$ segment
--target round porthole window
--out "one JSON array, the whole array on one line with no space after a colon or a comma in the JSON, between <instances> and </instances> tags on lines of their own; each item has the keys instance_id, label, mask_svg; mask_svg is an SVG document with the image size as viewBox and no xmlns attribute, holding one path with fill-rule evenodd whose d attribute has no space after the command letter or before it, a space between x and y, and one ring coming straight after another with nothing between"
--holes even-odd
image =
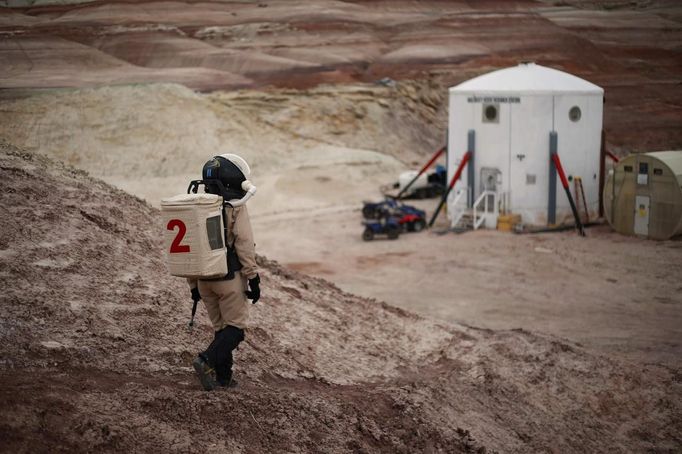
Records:
<instances>
[{"instance_id":1,"label":"round porthole window","mask_svg":"<svg viewBox=\"0 0 682 454\"><path fill-rule=\"evenodd\" d=\"M489 105L483 107L483 120L489 123L496 122L497 122L497 106L491 104L487 104Z\"/></svg>"},{"instance_id":2,"label":"round porthole window","mask_svg":"<svg viewBox=\"0 0 682 454\"><path fill-rule=\"evenodd\" d=\"M492 105L488 105L485 109L485 118L489 121L495 121L497 118L497 110L496 106Z\"/></svg>"},{"instance_id":3,"label":"round porthole window","mask_svg":"<svg viewBox=\"0 0 682 454\"><path fill-rule=\"evenodd\" d=\"M569 114L569 119L573 122L578 122L581 118L581 109L577 106L575 106L570 109Z\"/></svg>"}]
</instances>

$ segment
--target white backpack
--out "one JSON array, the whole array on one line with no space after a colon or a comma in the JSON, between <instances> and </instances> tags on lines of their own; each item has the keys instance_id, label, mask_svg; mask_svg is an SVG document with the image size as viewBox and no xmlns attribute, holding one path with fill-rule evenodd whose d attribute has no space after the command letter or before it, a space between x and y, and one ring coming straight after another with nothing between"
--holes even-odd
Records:
<instances>
[{"instance_id":1,"label":"white backpack","mask_svg":"<svg viewBox=\"0 0 682 454\"><path fill-rule=\"evenodd\" d=\"M162 199L161 204L161 212L165 230L164 237L164 242L166 265L172 275L182 277L201 279L224 277L228 272L224 231L223 208L223 198L217 195L202 193L190 193Z\"/></svg>"}]
</instances>

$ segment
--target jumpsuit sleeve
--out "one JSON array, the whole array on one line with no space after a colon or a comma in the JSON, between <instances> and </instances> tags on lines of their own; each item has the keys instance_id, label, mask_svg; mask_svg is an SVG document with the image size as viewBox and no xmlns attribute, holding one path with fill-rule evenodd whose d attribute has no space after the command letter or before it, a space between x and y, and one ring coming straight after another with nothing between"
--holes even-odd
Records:
<instances>
[{"instance_id":1,"label":"jumpsuit sleeve","mask_svg":"<svg viewBox=\"0 0 682 454\"><path fill-rule=\"evenodd\" d=\"M241 272L245 275L247 279L253 279L258 273L258 267L256 262L255 243L248 213L246 205L238 208L234 214L235 216L234 230L235 238L234 243L237 254L242 265Z\"/></svg>"}]
</instances>

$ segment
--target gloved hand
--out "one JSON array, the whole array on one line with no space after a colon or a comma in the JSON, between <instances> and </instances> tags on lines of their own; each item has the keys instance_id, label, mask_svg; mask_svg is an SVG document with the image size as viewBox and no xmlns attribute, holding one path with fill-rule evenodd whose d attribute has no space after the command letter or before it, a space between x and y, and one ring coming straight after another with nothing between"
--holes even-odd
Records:
<instances>
[{"instance_id":1,"label":"gloved hand","mask_svg":"<svg viewBox=\"0 0 682 454\"><path fill-rule=\"evenodd\" d=\"M260 279L258 273L256 276L248 281L249 286L250 290L245 291L247 298L252 300L252 304L255 304L259 300L260 296Z\"/></svg>"},{"instance_id":2,"label":"gloved hand","mask_svg":"<svg viewBox=\"0 0 682 454\"><path fill-rule=\"evenodd\" d=\"M191 298L195 304L196 303L201 299L201 297L198 288L199 287L196 287L191 289Z\"/></svg>"}]
</instances>

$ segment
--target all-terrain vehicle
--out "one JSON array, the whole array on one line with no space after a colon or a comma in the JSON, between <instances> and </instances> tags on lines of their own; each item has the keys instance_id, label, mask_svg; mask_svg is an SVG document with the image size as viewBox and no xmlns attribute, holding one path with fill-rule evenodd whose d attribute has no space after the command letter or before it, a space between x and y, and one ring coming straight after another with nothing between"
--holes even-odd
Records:
<instances>
[{"instance_id":1,"label":"all-terrain vehicle","mask_svg":"<svg viewBox=\"0 0 682 454\"><path fill-rule=\"evenodd\" d=\"M420 232L426 225L426 212L409 205L399 204L397 210L401 215L399 222L407 232Z\"/></svg>"},{"instance_id":2,"label":"all-terrain vehicle","mask_svg":"<svg viewBox=\"0 0 682 454\"><path fill-rule=\"evenodd\" d=\"M386 234L389 239L397 239L399 236L402 228L398 221L398 218L389 215L377 220L373 220L363 221L365 228L362 235L363 241L370 241L374 239L375 235L380 234Z\"/></svg>"},{"instance_id":3,"label":"all-terrain vehicle","mask_svg":"<svg viewBox=\"0 0 682 454\"><path fill-rule=\"evenodd\" d=\"M416 208L412 206L403 204L392 198L388 197L382 202L377 203L371 202L364 202L363 211L363 217L367 220L371 220L380 219L387 216L392 216L397 218L397 224L401 227L401 231L418 232L422 230L426 225L426 215L425 211Z\"/></svg>"},{"instance_id":4,"label":"all-terrain vehicle","mask_svg":"<svg viewBox=\"0 0 682 454\"><path fill-rule=\"evenodd\" d=\"M378 219L382 216L387 212L392 210L396 210L400 204L395 199L390 197L386 197L384 201L380 202L372 202L364 201L363 206L362 213L364 218L368 220Z\"/></svg>"}]
</instances>

